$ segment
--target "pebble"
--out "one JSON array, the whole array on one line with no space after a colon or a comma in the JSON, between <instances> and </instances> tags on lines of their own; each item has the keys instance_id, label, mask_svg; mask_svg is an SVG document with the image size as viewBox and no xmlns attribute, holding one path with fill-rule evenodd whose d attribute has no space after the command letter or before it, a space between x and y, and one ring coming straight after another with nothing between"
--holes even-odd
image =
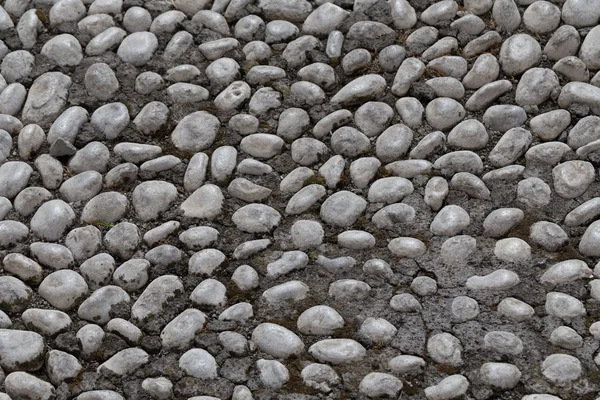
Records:
<instances>
[{"instance_id":1,"label":"pebble","mask_svg":"<svg viewBox=\"0 0 600 400\"><path fill-rule=\"evenodd\" d=\"M206 279L196 286L190 297L193 303L203 308L219 308L224 306L227 302L226 289L224 285L215 279Z\"/></svg>"},{"instance_id":2,"label":"pebble","mask_svg":"<svg viewBox=\"0 0 600 400\"><path fill-rule=\"evenodd\" d=\"M517 87L515 98L517 104L521 106L532 105L538 105L549 99L552 94L558 92L560 86L558 77L553 70L542 68L530 68L522 76Z\"/></svg>"},{"instance_id":3,"label":"pebble","mask_svg":"<svg viewBox=\"0 0 600 400\"><path fill-rule=\"evenodd\" d=\"M57 350L52 350L48 353L47 366L47 370L50 380L54 385L58 386L65 381L75 378L84 369L75 356L65 352Z\"/></svg>"},{"instance_id":4,"label":"pebble","mask_svg":"<svg viewBox=\"0 0 600 400\"><path fill-rule=\"evenodd\" d=\"M330 386L338 385L340 381L339 375L335 371L335 370L326 364L312 363L302 369L301 374L304 384L314 389L328 394L332 390Z\"/></svg>"},{"instance_id":5,"label":"pebble","mask_svg":"<svg viewBox=\"0 0 600 400\"><path fill-rule=\"evenodd\" d=\"M437 211L442 207L445 198L449 192L449 186L447 182L444 178L438 177L432 177L427 183L425 188L425 192L424 201L432 210Z\"/></svg>"},{"instance_id":6,"label":"pebble","mask_svg":"<svg viewBox=\"0 0 600 400\"><path fill-rule=\"evenodd\" d=\"M468 320L476 318L479 314L480 310L479 306L476 300L467 296L458 296L453 300L452 304L451 309L453 316L461 320Z\"/></svg>"},{"instance_id":7,"label":"pebble","mask_svg":"<svg viewBox=\"0 0 600 400\"><path fill-rule=\"evenodd\" d=\"M291 226L290 232L294 245L302 250L318 247L323 241L324 235L324 231L320 223L316 221L306 220L298 220Z\"/></svg>"},{"instance_id":8,"label":"pebble","mask_svg":"<svg viewBox=\"0 0 600 400\"><path fill-rule=\"evenodd\" d=\"M124 62L132 64L136 66L141 66L149 62L154 52L158 46L158 41L155 35L149 32L134 32L123 39L117 51L117 54L121 59Z\"/></svg>"},{"instance_id":9,"label":"pebble","mask_svg":"<svg viewBox=\"0 0 600 400\"><path fill-rule=\"evenodd\" d=\"M51 399L54 394L54 387L49 383L25 372L11 372L6 378L4 384L8 395L12 398L32 397L37 399L46 400Z\"/></svg>"},{"instance_id":10,"label":"pebble","mask_svg":"<svg viewBox=\"0 0 600 400\"><path fill-rule=\"evenodd\" d=\"M372 74L367 74L352 81L342 88L331 98L330 102L345 105L349 105L373 99L374 98L385 90L386 86L385 80L380 75Z\"/></svg>"},{"instance_id":11,"label":"pebble","mask_svg":"<svg viewBox=\"0 0 600 400\"><path fill-rule=\"evenodd\" d=\"M266 387L274 389L278 389L282 387L289 379L289 372L287 368L281 363L275 360L270 360L260 359L256 361L256 366L259 371L261 381Z\"/></svg>"},{"instance_id":12,"label":"pebble","mask_svg":"<svg viewBox=\"0 0 600 400\"><path fill-rule=\"evenodd\" d=\"M517 186L517 200L524 204L527 208L537 208L545 206L550 203L551 189L544 181L538 178L532 177L531 178L527 178L519 182Z\"/></svg>"},{"instance_id":13,"label":"pebble","mask_svg":"<svg viewBox=\"0 0 600 400\"><path fill-rule=\"evenodd\" d=\"M542 363L541 368L542 373L546 379L558 385L562 386L578 379L582 373L582 369L581 362L575 357L565 354L552 354L545 359Z\"/></svg>"},{"instance_id":14,"label":"pebble","mask_svg":"<svg viewBox=\"0 0 600 400\"><path fill-rule=\"evenodd\" d=\"M40 53L57 64L62 67L76 66L80 64L83 59L82 49L78 40L73 36L69 34L62 34L53 37L53 38L46 42L42 48Z\"/></svg>"},{"instance_id":15,"label":"pebble","mask_svg":"<svg viewBox=\"0 0 600 400\"><path fill-rule=\"evenodd\" d=\"M572 350L579 348L583 346L583 338L573 329L569 327L565 326L560 326L553 330L550 337L550 341L553 345Z\"/></svg>"},{"instance_id":16,"label":"pebble","mask_svg":"<svg viewBox=\"0 0 600 400\"><path fill-rule=\"evenodd\" d=\"M50 243L34 242L30 246L31 255L42 265L55 269L64 269L69 267L75 262L72 254L68 248L62 245Z\"/></svg>"},{"instance_id":17,"label":"pebble","mask_svg":"<svg viewBox=\"0 0 600 400\"><path fill-rule=\"evenodd\" d=\"M297 326L300 333L307 335L331 335L338 329L344 328L344 320L337 311L330 307L324 305L320 305L309 308L300 315L297 320Z\"/></svg>"},{"instance_id":18,"label":"pebble","mask_svg":"<svg viewBox=\"0 0 600 400\"><path fill-rule=\"evenodd\" d=\"M522 375L519 369L514 364L503 363L489 362L482 365L479 371L481 378L486 384L496 388L505 390L514 388L519 382Z\"/></svg>"},{"instance_id":19,"label":"pebble","mask_svg":"<svg viewBox=\"0 0 600 400\"><path fill-rule=\"evenodd\" d=\"M31 219L31 229L34 234L43 239L53 241L59 240L67 229L74 223L75 218L75 214L68 204L61 200L50 200L40 206Z\"/></svg>"},{"instance_id":20,"label":"pebble","mask_svg":"<svg viewBox=\"0 0 600 400\"><path fill-rule=\"evenodd\" d=\"M447 400L462 396L466 393L469 387L469 381L462 375L451 375L441 380L437 385L436 385L425 388L425 395L428 400Z\"/></svg>"},{"instance_id":21,"label":"pebble","mask_svg":"<svg viewBox=\"0 0 600 400\"><path fill-rule=\"evenodd\" d=\"M423 120L423 115L425 111L424 107L418 99L409 97L403 97L396 102L395 107L398 113L407 127L415 128L421 125ZM383 133L388 132L395 133L399 131L398 133L403 133L402 125L398 124L391 127ZM401 146L406 145L410 145L410 143L406 143L408 138L403 138L404 140L395 145L403 149L404 152L409 149L404 150ZM381 142L378 137L377 143ZM376 149L380 151L384 149ZM434 86L429 84L428 84L428 86ZM445 95L439 94L443 97ZM411 135L412 131L410 131Z\"/></svg>"},{"instance_id":22,"label":"pebble","mask_svg":"<svg viewBox=\"0 0 600 400\"><path fill-rule=\"evenodd\" d=\"M440 236L455 236L470 225L470 218L467 212L459 206L453 205L448 205L440 210L434 219L430 226L430 231L434 234Z\"/></svg>"},{"instance_id":23,"label":"pebble","mask_svg":"<svg viewBox=\"0 0 600 400\"><path fill-rule=\"evenodd\" d=\"M578 206L566 215L564 222L568 226L577 226L582 225L590 221L600 214L600 198L595 197L585 202Z\"/></svg>"},{"instance_id":24,"label":"pebble","mask_svg":"<svg viewBox=\"0 0 600 400\"><path fill-rule=\"evenodd\" d=\"M546 298L545 309L547 314L563 319L568 320L587 314L584 305L576 298L564 293L556 292L548 292Z\"/></svg>"},{"instance_id":25,"label":"pebble","mask_svg":"<svg viewBox=\"0 0 600 400\"><path fill-rule=\"evenodd\" d=\"M559 284L571 282L584 278L593 278L592 270L588 268L587 264L580 260L567 260L556 264L549 268L540 278L541 282L550 286L555 286Z\"/></svg>"},{"instance_id":26,"label":"pebble","mask_svg":"<svg viewBox=\"0 0 600 400\"><path fill-rule=\"evenodd\" d=\"M34 154L38 152L43 143L46 138L45 134L41 127L35 124L26 125L19 133L18 138L18 151L20 157L26 160L33 156ZM7 154L3 152L2 154Z\"/></svg>"},{"instance_id":27,"label":"pebble","mask_svg":"<svg viewBox=\"0 0 600 400\"><path fill-rule=\"evenodd\" d=\"M43 337L35 332L10 329L0 329L0 366L7 371L21 370L28 371L34 371L42 367L46 350Z\"/></svg>"},{"instance_id":28,"label":"pebble","mask_svg":"<svg viewBox=\"0 0 600 400\"><path fill-rule=\"evenodd\" d=\"M63 312L55 310L46 310L33 308L29 308L22 313L22 318L24 323L29 329L48 336L52 336L65 331L71 326L72 322L69 316Z\"/></svg>"},{"instance_id":29,"label":"pebble","mask_svg":"<svg viewBox=\"0 0 600 400\"><path fill-rule=\"evenodd\" d=\"M233 221L240 230L248 232L269 232L280 223L281 215L276 210L266 205L254 203L242 207L235 212L232 216Z\"/></svg>"},{"instance_id":30,"label":"pebble","mask_svg":"<svg viewBox=\"0 0 600 400\"><path fill-rule=\"evenodd\" d=\"M559 196L569 199L577 197L583 194L594 180L595 176L595 170L591 163L583 161L576 160L574 161L567 161L556 166L552 171L554 189Z\"/></svg>"},{"instance_id":31,"label":"pebble","mask_svg":"<svg viewBox=\"0 0 600 400\"><path fill-rule=\"evenodd\" d=\"M49 274L40 284L38 292L40 296L53 306L61 310L69 310L78 304L88 292L88 286L83 277L76 272L71 270L63 269Z\"/></svg>"},{"instance_id":32,"label":"pebble","mask_svg":"<svg viewBox=\"0 0 600 400\"><path fill-rule=\"evenodd\" d=\"M164 377L160 377L156 378L146 378L142 383L142 388L147 392L154 398L160 400L165 400L173 396L173 385L170 380Z\"/></svg>"},{"instance_id":33,"label":"pebble","mask_svg":"<svg viewBox=\"0 0 600 400\"><path fill-rule=\"evenodd\" d=\"M253 157L264 159L269 159L281 153L285 142L279 137L275 135L260 133L256 133L244 137L240 144L240 149L249 155Z\"/></svg>"},{"instance_id":34,"label":"pebble","mask_svg":"<svg viewBox=\"0 0 600 400\"><path fill-rule=\"evenodd\" d=\"M18 195L27 185L33 170L29 165L24 162L18 161L9 161L3 163L0 167L0 196L11 199Z\"/></svg>"},{"instance_id":35,"label":"pebble","mask_svg":"<svg viewBox=\"0 0 600 400\"><path fill-rule=\"evenodd\" d=\"M183 294L183 285L180 279L173 275L162 275L151 282L145 289L131 308L131 315L134 321L142 321L146 320L154 315L159 315L167 305L175 296Z\"/></svg>"},{"instance_id":36,"label":"pebble","mask_svg":"<svg viewBox=\"0 0 600 400\"><path fill-rule=\"evenodd\" d=\"M130 302L130 297L124 290L117 286L108 285L98 289L91 294L78 308L78 316L83 319L94 323L103 324L107 323L111 318L110 313L113 308L122 304L128 305Z\"/></svg>"},{"instance_id":37,"label":"pebble","mask_svg":"<svg viewBox=\"0 0 600 400\"><path fill-rule=\"evenodd\" d=\"M583 235L579 244L579 251L582 255L594 257L600 253L596 245L594 245L597 241L600 236L600 221L596 221L590 224Z\"/></svg>"},{"instance_id":38,"label":"pebble","mask_svg":"<svg viewBox=\"0 0 600 400\"><path fill-rule=\"evenodd\" d=\"M538 221L530 227L530 239L535 243L548 251L556 251L569 243L569 238L565 231L558 225L547 221Z\"/></svg>"},{"instance_id":39,"label":"pebble","mask_svg":"<svg viewBox=\"0 0 600 400\"><path fill-rule=\"evenodd\" d=\"M540 62L542 55L542 51L538 42L529 35L520 33L509 37L502 45L499 56L499 62L502 69L506 74L514 75L518 75L535 66Z\"/></svg>"},{"instance_id":40,"label":"pebble","mask_svg":"<svg viewBox=\"0 0 600 400\"><path fill-rule=\"evenodd\" d=\"M201 219L206 219L210 220L214 219L220 215L224 197L221 191L217 186L210 184L205 184L193 192L180 206L184 216Z\"/></svg>"},{"instance_id":41,"label":"pebble","mask_svg":"<svg viewBox=\"0 0 600 400\"><path fill-rule=\"evenodd\" d=\"M281 276L296 270L304 269L307 265L309 261L308 255L301 251L291 251L282 253L281 257L267 265L267 277L275 279Z\"/></svg>"},{"instance_id":42,"label":"pebble","mask_svg":"<svg viewBox=\"0 0 600 400\"><path fill-rule=\"evenodd\" d=\"M493 211L487 216L483 223L485 234L495 238L505 236L508 232L519 224L523 220L525 215L523 211L517 208L501 208Z\"/></svg>"},{"instance_id":43,"label":"pebble","mask_svg":"<svg viewBox=\"0 0 600 400\"><path fill-rule=\"evenodd\" d=\"M370 317L363 322L358 332L358 336L362 338L362 340L368 344L372 345L389 344L397 333L397 328L388 321L382 318L376 318Z\"/></svg>"},{"instance_id":44,"label":"pebble","mask_svg":"<svg viewBox=\"0 0 600 400\"><path fill-rule=\"evenodd\" d=\"M367 206L367 202L363 198L348 191L340 191L327 198L321 206L320 213L322 219L326 222L330 224L342 227L348 227L352 225L356 222Z\"/></svg>"},{"instance_id":45,"label":"pebble","mask_svg":"<svg viewBox=\"0 0 600 400\"><path fill-rule=\"evenodd\" d=\"M377 398L383 396L395 397L399 394L403 387L402 381L394 376L389 374L376 372L372 372L364 377L359 385L359 391L371 398Z\"/></svg>"},{"instance_id":46,"label":"pebble","mask_svg":"<svg viewBox=\"0 0 600 400\"><path fill-rule=\"evenodd\" d=\"M163 329L160 335L160 338L163 346L167 349L177 349L184 350L192 346L196 332L204 327L206 320L205 314L198 310L191 308L189 308L170 321Z\"/></svg>"},{"instance_id":47,"label":"pebble","mask_svg":"<svg viewBox=\"0 0 600 400\"><path fill-rule=\"evenodd\" d=\"M120 265L113 273L114 265L108 270L112 276L113 282L128 292L136 291L143 288L148 281L149 277L150 262L143 259L131 259Z\"/></svg>"},{"instance_id":48,"label":"pebble","mask_svg":"<svg viewBox=\"0 0 600 400\"><path fill-rule=\"evenodd\" d=\"M309 353L319 361L334 364L343 364L361 361L366 355L366 351L364 347L357 342L351 339L324 339L312 345L309 349Z\"/></svg>"},{"instance_id":49,"label":"pebble","mask_svg":"<svg viewBox=\"0 0 600 400\"><path fill-rule=\"evenodd\" d=\"M499 269L485 276L474 275L467 279L466 286L472 290L505 290L514 287L520 283L519 277L515 272L504 269Z\"/></svg>"},{"instance_id":50,"label":"pebble","mask_svg":"<svg viewBox=\"0 0 600 400\"><path fill-rule=\"evenodd\" d=\"M110 358L98 367L97 371L101 373L106 373L118 376L130 375L141 367L149 362L149 355L143 350L139 348L129 348L119 352Z\"/></svg>"},{"instance_id":51,"label":"pebble","mask_svg":"<svg viewBox=\"0 0 600 400\"><path fill-rule=\"evenodd\" d=\"M0 246L5 247L21 242L25 240L29 234L29 230L27 226L17 221L9 221L0 221Z\"/></svg>"},{"instance_id":52,"label":"pebble","mask_svg":"<svg viewBox=\"0 0 600 400\"><path fill-rule=\"evenodd\" d=\"M533 308L528 304L522 301L511 297L509 297L502 300L498 305L498 312L503 315L511 319L519 322L524 321L529 319L533 316L535 312Z\"/></svg>"}]
</instances>

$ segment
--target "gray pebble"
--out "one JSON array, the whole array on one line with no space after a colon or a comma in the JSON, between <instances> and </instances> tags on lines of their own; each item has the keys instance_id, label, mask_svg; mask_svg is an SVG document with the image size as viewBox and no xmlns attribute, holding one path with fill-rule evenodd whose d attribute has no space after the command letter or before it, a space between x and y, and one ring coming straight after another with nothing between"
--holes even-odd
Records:
<instances>
[{"instance_id":1,"label":"gray pebble","mask_svg":"<svg viewBox=\"0 0 600 400\"><path fill-rule=\"evenodd\" d=\"M85 171L64 181L59 190L62 196L66 201L71 202L85 201L90 199L99 193L102 188L102 175L96 171Z\"/></svg>"},{"instance_id":2,"label":"gray pebble","mask_svg":"<svg viewBox=\"0 0 600 400\"><path fill-rule=\"evenodd\" d=\"M88 292L88 286L83 277L76 272L68 269L63 269L49 274L42 282L39 287L38 292L40 296L54 307L64 311L69 310L76 306L84 297Z\"/></svg>"},{"instance_id":3,"label":"gray pebble","mask_svg":"<svg viewBox=\"0 0 600 400\"><path fill-rule=\"evenodd\" d=\"M113 257L106 253L100 253L84 261L79 267L81 274L85 279L88 285L91 290L96 290L110 283L110 280L115 268L115 261Z\"/></svg>"}]
</instances>

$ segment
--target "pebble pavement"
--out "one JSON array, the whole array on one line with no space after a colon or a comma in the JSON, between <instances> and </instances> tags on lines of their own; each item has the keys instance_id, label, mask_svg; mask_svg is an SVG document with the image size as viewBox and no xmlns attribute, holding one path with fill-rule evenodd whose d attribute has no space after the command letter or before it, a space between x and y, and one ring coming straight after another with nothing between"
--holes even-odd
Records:
<instances>
[{"instance_id":1,"label":"pebble pavement","mask_svg":"<svg viewBox=\"0 0 600 400\"><path fill-rule=\"evenodd\" d=\"M446 399L596 400L600 393L600 0L331 0L3 0L0 15L0 400L55 400L187 399L191 400Z\"/></svg>"}]
</instances>

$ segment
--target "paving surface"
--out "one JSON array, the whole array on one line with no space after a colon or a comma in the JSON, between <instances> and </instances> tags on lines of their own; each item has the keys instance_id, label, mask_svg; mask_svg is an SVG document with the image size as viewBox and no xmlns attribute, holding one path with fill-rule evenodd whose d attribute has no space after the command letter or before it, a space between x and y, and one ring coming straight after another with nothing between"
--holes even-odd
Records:
<instances>
[{"instance_id":1,"label":"paving surface","mask_svg":"<svg viewBox=\"0 0 600 400\"><path fill-rule=\"evenodd\" d=\"M0 400L233 399L444 399L593 400L600 398L600 21L600 0L440 0L214 0L3 0L0 15Z\"/></svg>"}]
</instances>

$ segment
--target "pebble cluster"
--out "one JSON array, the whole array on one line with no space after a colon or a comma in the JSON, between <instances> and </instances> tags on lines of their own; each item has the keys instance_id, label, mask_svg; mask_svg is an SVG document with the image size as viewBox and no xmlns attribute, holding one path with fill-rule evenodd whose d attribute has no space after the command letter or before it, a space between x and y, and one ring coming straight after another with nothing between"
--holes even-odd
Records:
<instances>
[{"instance_id":1,"label":"pebble cluster","mask_svg":"<svg viewBox=\"0 0 600 400\"><path fill-rule=\"evenodd\" d=\"M163 399L224 400L277 399L288 400L384 398L442 400L450 399L595 400L600 394L600 24L600 0L213 0L3 0L0 15L0 400L78 400Z\"/></svg>"}]
</instances>

